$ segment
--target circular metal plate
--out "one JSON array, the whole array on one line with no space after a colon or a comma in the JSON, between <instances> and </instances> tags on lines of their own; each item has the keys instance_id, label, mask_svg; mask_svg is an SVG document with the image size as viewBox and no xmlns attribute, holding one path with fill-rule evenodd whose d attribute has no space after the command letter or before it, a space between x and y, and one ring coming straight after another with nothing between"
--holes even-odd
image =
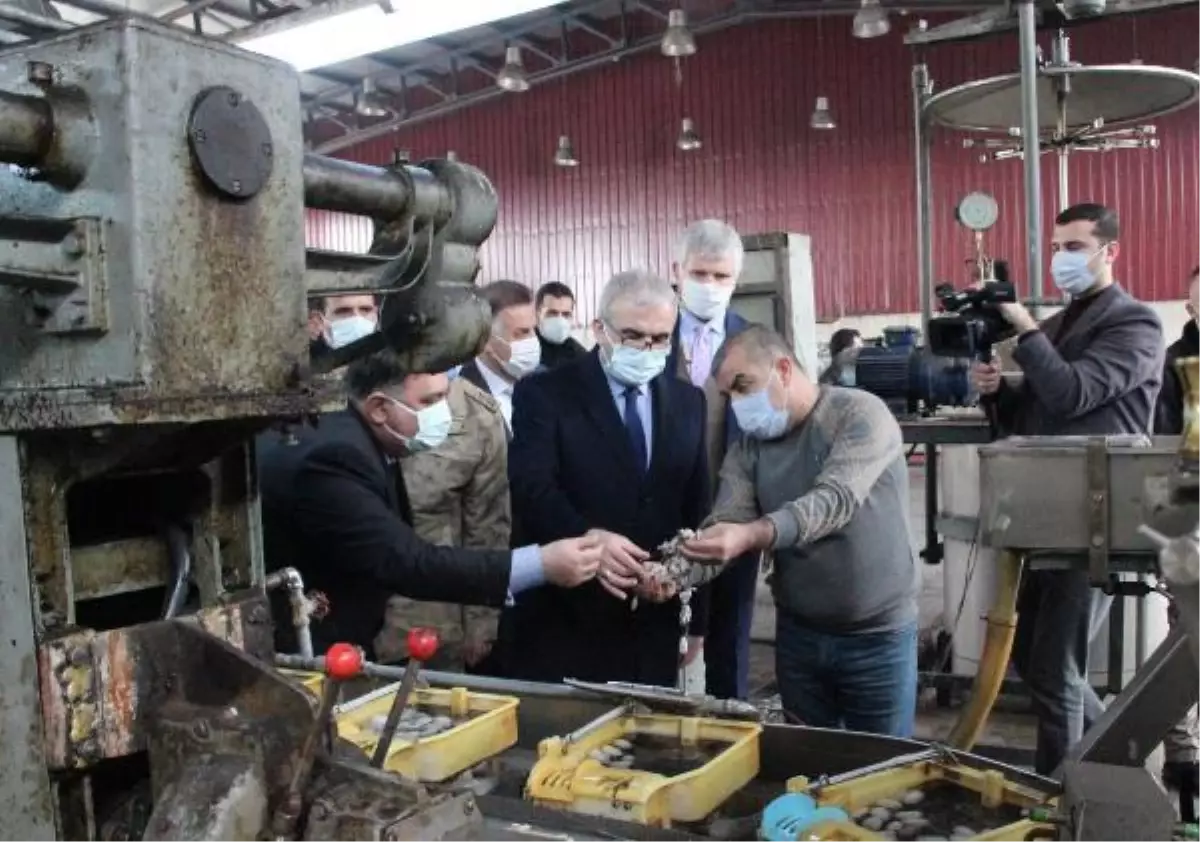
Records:
<instances>
[{"instance_id":1,"label":"circular metal plate","mask_svg":"<svg viewBox=\"0 0 1200 842\"><path fill-rule=\"evenodd\" d=\"M1112 65L1043 69L1038 76L1038 111L1041 131L1053 131L1057 126L1058 108L1056 94L1059 78L1068 77L1070 86L1067 101L1067 123L1069 129L1083 129L1102 117L1106 128L1136 124L1176 111L1194 102L1200 89L1200 75L1173 68L1137 65ZM1021 125L1020 74L1011 74L970 82L934 95L925 106L927 115L934 123L964 131L1003 133Z\"/></svg>"},{"instance_id":2,"label":"circular metal plate","mask_svg":"<svg viewBox=\"0 0 1200 842\"><path fill-rule=\"evenodd\" d=\"M222 86L208 89L197 97L188 126L189 142L199 168L211 186L230 198L247 199L256 195L263 187L271 173L273 162L273 148L271 134L264 118L255 105L232 88Z\"/></svg>"}]
</instances>

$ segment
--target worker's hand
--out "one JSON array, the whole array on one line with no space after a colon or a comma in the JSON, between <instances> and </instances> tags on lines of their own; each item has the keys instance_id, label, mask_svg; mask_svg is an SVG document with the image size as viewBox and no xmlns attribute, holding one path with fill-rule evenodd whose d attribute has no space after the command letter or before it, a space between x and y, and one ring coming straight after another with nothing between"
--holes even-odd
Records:
<instances>
[{"instance_id":1,"label":"worker's hand","mask_svg":"<svg viewBox=\"0 0 1200 842\"><path fill-rule=\"evenodd\" d=\"M719 523L701 530L695 537L681 545L682 553L693 560L703 563L721 563L729 561L754 550L761 550L770 546L774 538L774 529L765 518L751 523Z\"/></svg>"},{"instance_id":2,"label":"worker's hand","mask_svg":"<svg viewBox=\"0 0 1200 842\"><path fill-rule=\"evenodd\" d=\"M653 603L664 603L678 594L678 586L673 582L660 580L648 574L636 587L635 592L641 598Z\"/></svg>"},{"instance_id":3,"label":"worker's hand","mask_svg":"<svg viewBox=\"0 0 1200 842\"><path fill-rule=\"evenodd\" d=\"M971 369L971 377L973 385L981 395L988 395L995 394L999 389L1002 381L999 363L990 363L974 362Z\"/></svg>"},{"instance_id":4,"label":"worker's hand","mask_svg":"<svg viewBox=\"0 0 1200 842\"><path fill-rule=\"evenodd\" d=\"M1023 334L1037 329L1037 322L1024 305L1018 302L1003 302L996 305L1004 318L1016 329L1018 334Z\"/></svg>"},{"instance_id":5,"label":"worker's hand","mask_svg":"<svg viewBox=\"0 0 1200 842\"><path fill-rule=\"evenodd\" d=\"M689 666L693 663L703 650L704 638L699 636L687 636L687 653L681 656L680 661L681 666L685 667Z\"/></svg>"},{"instance_id":6,"label":"worker's hand","mask_svg":"<svg viewBox=\"0 0 1200 842\"><path fill-rule=\"evenodd\" d=\"M547 582L564 588L573 588L595 578L599 569L602 553L599 541L595 537L586 536L557 541L541 547L541 556L544 575Z\"/></svg>"},{"instance_id":7,"label":"worker's hand","mask_svg":"<svg viewBox=\"0 0 1200 842\"><path fill-rule=\"evenodd\" d=\"M586 536L599 542L601 547L600 569L597 575L600 583L609 593L621 600L626 599L627 593L635 588L645 577L645 570L641 563L648 557L648 553L623 536L603 530L595 529L588 532Z\"/></svg>"}]
</instances>

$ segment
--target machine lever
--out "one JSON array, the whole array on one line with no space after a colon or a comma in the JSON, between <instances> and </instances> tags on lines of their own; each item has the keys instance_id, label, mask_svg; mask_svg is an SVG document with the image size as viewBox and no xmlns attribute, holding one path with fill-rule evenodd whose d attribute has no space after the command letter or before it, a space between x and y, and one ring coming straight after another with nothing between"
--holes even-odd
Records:
<instances>
[{"instance_id":1,"label":"machine lever","mask_svg":"<svg viewBox=\"0 0 1200 842\"><path fill-rule=\"evenodd\" d=\"M363 654L359 648L347 643L335 643L328 649L323 662L323 669L326 677L322 687L322 694L316 718L306 738L296 763L288 790L276 813L272 828L273 835L278 840L290 839L294 836L303 808L303 796L309 782L317 749L322 735L328 730L332 712L339 695L341 683L361 675L364 661Z\"/></svg>"},{"instance_id":2,"label":"machine lever","mask_svg":"<svg viewBox=\"0 0 1200 842\"><path fill-rule=\"evenodd\" d=\"M405 668L404 676L398 689L371 759L371 765L377 768L382 768L398 727L400 719L416 682L420 670L424 663L432 659L437 652L439 641L436 631L428 628L415 628L408 631L407 640L409 660Z\"/></svg>"}]
</instances>

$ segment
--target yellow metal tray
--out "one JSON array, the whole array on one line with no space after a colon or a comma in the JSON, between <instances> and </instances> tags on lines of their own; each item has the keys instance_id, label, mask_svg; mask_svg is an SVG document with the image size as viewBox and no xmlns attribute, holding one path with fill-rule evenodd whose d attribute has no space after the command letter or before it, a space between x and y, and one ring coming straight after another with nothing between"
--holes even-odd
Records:
<instances>
[{"instance_id":1,"label":"yellow metal tray","mask_svg":"<svg viewBox=\"0 0 1200 842\"><path fill-rule=\"evenodd\" d=\"M413 691L409 704L426 713L448 716L457 722L450 730L410 742L399 738L393 740L383 767L413 780L430 783L443 782L513 746L517 741L517 714L519 700L514 697L469 692L464 688L418 688ZM398 688L397 684L341 706L334 714L339 736L364 750L368 755L373 754L379 735L369 727L373 719L387 715ZM295 677L310 691L319 694L324 678L318 674L294 673Z\"/></svg>"},{"instance_id":2,"label":"yellow metal tray","mask_svg":"<svg viewBox=\"0 0 1200 842\"><path fill-rule=\"evenodd\" d=\"M921 761L908 766L882 771L843 783L812 789L815 784L804 777L791 778L787 783L787 791L809 795L822 807L839 807L852 817L860 814L883 801L900 802L903 810L927 811L930 803L928 799L947 789L955 789L954 798L966 803L975 802L984 812L990 812L1000 821L996 827L975 828L976 834L963 838L973 840L1009 840L1030 838L1031 834L1054 833L1052 826L1022 817L1035 808L1054 807L1056 799L1043 792L1009 781L1002 772L995 770L980 770L968 766L940 761ZM861 842L888 839L886 828L873 831L853 821L829 821L809 826L803 835L806 840L857 840ZM920 791L922 800L914 804L904 804L904 795ZM939 834L946 827L921 830L920 836Z\"/></svg>"},{"instance_id":3,"label":"yellow metal tray","mask_svg":"<svg viewBox=\"0 0 1200 842\"><path fill-rule=\"evenodd\" d=\"M704 819L734 793L755 778L759 769L759 742L762 729L758 724L668 715L630 715L602 718L581 731L577 739L550 738L539 743L539 758L526 783L526 798L540 805L579 813L619 819L656 827L670 827L673 822L694 822ZM652 743L704 751L711 758L687 772L671 775L639 768L617 769L605 766L591 755L621 739L634 743L634 765L642 759L642 745Z\"/></svg>"}]
</instances>

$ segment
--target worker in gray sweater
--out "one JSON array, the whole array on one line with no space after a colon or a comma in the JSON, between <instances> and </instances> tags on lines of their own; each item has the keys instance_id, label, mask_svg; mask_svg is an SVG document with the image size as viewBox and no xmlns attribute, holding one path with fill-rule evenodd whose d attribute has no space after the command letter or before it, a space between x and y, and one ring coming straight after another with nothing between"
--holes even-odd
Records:
<instances>
[{"instance_id":1,"label":"worker in gray sweater","mask_svg":"<svg viewBox=\"0 0 1200 842\"><path fill-rule=\"evenodd\" d=\"M756 550L773 554L772 588L777 607L776 672L785 711L808 726L835 727L906 737L912 735L917 683L917 596L919 576L909 537L907 473L899 425L881 400L863 391L815 384L781 336L759 325L726 340L712 365L719 388L729 396L743 435L724 458L715 508L699 535L682 546L683 553L699 563L693 570L694 585L713 579L727 561Z\"/></svg>"}]
</instances>

